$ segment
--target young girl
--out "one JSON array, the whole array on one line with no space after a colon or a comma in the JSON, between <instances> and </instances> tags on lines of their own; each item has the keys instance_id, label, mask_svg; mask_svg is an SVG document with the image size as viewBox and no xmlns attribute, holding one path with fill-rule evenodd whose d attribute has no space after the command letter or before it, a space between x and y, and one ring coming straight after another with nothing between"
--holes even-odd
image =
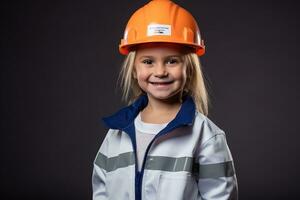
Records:
<instances>
[{"instance_id":1,"label":"young girl","mask_svg":"<svg viewBox=\"0 0 300 200\"><path fill-rule=\"evenodd\" d=\"M120 53L127 55L121 73L121 77L124 97L131 104L110 117L103 118L109 130L102 144L94 162L94 168L92 180L93 186L93 200L198 200L202 199L213 200L237 199L237 182L232 157L228 148L224 132L206 117L208 113L208 99L198 57L204 54L204 45L196 22L189 12L168 0L153 0L133 14L128 23L120 47Z\"/></svg>"}]
</instances>

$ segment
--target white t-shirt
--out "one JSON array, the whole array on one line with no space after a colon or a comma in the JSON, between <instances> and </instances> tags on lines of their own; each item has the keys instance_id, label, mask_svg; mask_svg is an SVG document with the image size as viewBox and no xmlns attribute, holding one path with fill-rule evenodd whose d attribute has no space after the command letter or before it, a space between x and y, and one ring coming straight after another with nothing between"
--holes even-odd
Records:
<instances>
[{"instance_id":1,"label":"white t-shirt","mask_svg":"<svg viewBox=\"0 0 300 200\"><path fill-rule=\"evenodd\" d=\"M141 120L140 112L135 119L134 121L136 136L137 151L138 167L139 171L141 170L142 164L144 158L145 152L149 144L155 136L157 134L163 129L167 126L168 123L160 124L158 124L146 123Z\"/></svg>"}]
</instances>

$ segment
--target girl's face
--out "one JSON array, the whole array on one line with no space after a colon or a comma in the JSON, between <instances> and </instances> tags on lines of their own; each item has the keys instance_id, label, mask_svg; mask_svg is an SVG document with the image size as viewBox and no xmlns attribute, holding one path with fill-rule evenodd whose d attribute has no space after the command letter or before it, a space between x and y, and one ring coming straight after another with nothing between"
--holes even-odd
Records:
<instances>
[{"instance_id":1,"label":"girl's face","mask_svg":"<svg viewBox=\"0 0 300 200\"><path fill-rule=\"evenodd\" d=\"M186 67L183 58L183 54L178 46L155 45L156 46L142 46L138 48L136 52L136 56L134 64L135 67L134 76L136 78L141 89L148 94L149 99L162 100L167 100L180 98L186 81Z\"/></svg>"}]
</instances>

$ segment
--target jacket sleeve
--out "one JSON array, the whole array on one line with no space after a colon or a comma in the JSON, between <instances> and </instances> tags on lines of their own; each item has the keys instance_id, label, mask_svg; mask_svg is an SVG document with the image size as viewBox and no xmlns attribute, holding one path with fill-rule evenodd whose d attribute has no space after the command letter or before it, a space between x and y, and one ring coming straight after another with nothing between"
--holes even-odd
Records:
<instances>
[{"instance_id":1,"label":"jacket sleeve","mask_svg":"<svg viewBox=\"0 0 300 200\"><path fill-rule=\"evenodd\" d=\"M238 200L238 189L236 176L233 162L231 154L227 144L224 132L219 132L221 133L217 133L201 144L201 147L198 153L197 161L199 165L199 175L198 186L201 197L201 199L206 200Z\"/></svg>"},{"instance_id":2,"label":"jacket sleeve","mask_svg":"<svg viewBox=\"0 0 300 200\"><path fill-rule=\"evenodd\" d=\"M97 154L93 164L92 184L93 194L93 200L107 200L108 198L106 190L106 171L105 169L107 158L106 154L107 150L107 137L109 136L106 136Z\"/></svg>"}]
</instances>

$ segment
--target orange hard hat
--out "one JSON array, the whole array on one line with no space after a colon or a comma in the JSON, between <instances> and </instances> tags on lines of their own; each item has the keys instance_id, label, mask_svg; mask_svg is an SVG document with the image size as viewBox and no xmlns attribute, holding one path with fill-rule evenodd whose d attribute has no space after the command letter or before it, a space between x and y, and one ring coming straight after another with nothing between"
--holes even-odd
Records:
<instances>
[{"instance_id":1,"label":"orange hard hat","mask_svg":"<svg viewBox=\"0 0 300 200\"><path fill-rule=\"evenodd\" d=\"M166 43L172 43L181 44L185 46L191 47L197 55L201 56L205 53L205 49L204 42L201 38L199 29L196 21L192 15L188 11L169 0L153 0L148 3L136 11L131 17L128 22L125 30L124 35L119 46L119 50L121 54L126 55L138 44L161 42Z\"/></svg>"}]
</instances>

